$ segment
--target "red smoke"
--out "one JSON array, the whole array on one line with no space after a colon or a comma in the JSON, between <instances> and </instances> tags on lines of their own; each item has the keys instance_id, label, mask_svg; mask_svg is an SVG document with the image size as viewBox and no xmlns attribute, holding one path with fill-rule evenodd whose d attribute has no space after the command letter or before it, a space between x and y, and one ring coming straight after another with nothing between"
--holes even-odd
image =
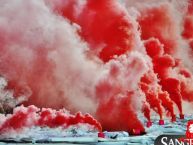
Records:
<instances>
[{"instance_id":1,"label":"red smoke","mask_svg":"<svg viewBox=\"0 0 193 145\"><path fill-rule=\"evenodd\" d=\"M164 46L164 52L167 54L174 54L177 48L176 31L178 31L179 30L175 30L176 26L175 21L173 18L173 15L171 11L172 11L170 6L168 3L164 3L153 7L145 7L141 12L142 14L138 19L139 24L142 32L141 37L143 40L147 40L152 37L159 39L159 40Z\"/></svg>"},{"instance_id":2,"label":"red smoke","mask_svg":"<svg viewBox=\"0 0 193 145\"><path fill-rule=\"evenodd\" d=\"M144 92L146 96L146 100L149 104L152 109L159 114L161 120L162 118L162 112L163 112L161 107L161 103L159 99L158 98L157 94L157 90L153 89L155 88L150 88L156 85L154 84L155 80L155 77L153 73L151 72L149 72L143 76L141 80L141 88L143 92Z\"/></svg>"},{"instance_id":3,"label":"red smoke","mask_svg":"<svg viewBox=\"0 0 193 145\"><path fill-rule=\"evenodd\" d=\"M178 79L172 78L170 78L169 73L171 73L170 69L172 68L170 67L175 67L175 62L171 56L169 55L163 55L163 49L161 45L160 46L158 42L159 41L151 39L153 40L147 42L146 46L147 50L152 58L154 66L154 70L157 74L158 72L158 76L160 79L161 80L160 83L164 91L166 91L170 94L170 98L176 103L181 114L182 114L182 98L181 94L180 81L179 83ZM159 50L157 51L161 53L160 54L152 55L153 53L151 52L152 48L153 47L154 47ZM157 42L158 44L155 43ZM151 44L152 43L154 44Z\"/></svg>"},{"instance_id":4,"label":"red smoke","mask_svg":"<svg viewBox=\"0 0 193 145\"><path fill-rule=\"evenodd\" d=\"M193 38L192 29L193 31L193 17L192 19L193 11L193 1L191 0L188 1L189 3L187 10L187 11L184 22L184 30L182 34L184 38L185 37L186 39L190 39Z\"/></svg>"},{"instance_id":5,"label":"red smoke","mask_svg":"<svg viewBox=\"0 0 193 145\"><path fill-rule=\"evenodd\" d=\"M102 124L105 130L113 131L117 130L117 131L121 130L125 130L130 132L134 129L140 129L141 133L145 131L140 121L139 122L136 115L130 106L130 102L131 102L129 94L128 95L128 96L122 98L118 98L118 99L114 97L115 98L111 97L111 98L108 102L102 103L104 102L100 102L100 104L98 108L97 113L98 118ZM131 120L136 120L134 121L129 121ZM108 114L108 118L107 116L106 114ZM120 116L122 116L121 118L120 120Z\"/></svg>"},{"instance_id":6,"label":"red smoke","mask_svg":"<svg viewBox=\"0 0 193 145\"><path fill-rule=\"evenodd\" d=\"M30 127L28 128L35 126L45 127L46 126L51 128L55 128L61 126L65 129L66 128L69 126L79 124L77 123L88 124L94 127L96 130L101 131L102 129L100 123L98 122L94 119L88 114L82 115L84 114L78 113L75 115L70 115L66 110L62 110L58 111L50 109L43 109L41 110L34 106L25 107L21 106L22 107L15 108L14 111L13 115L7 117L6 119L1 126L0 131L2 133L5 131L10 131L8 130L12 129L16 131L20 131L25 127Z\"/></svg>"},{"instance_id":7,"label":"red smoke","mask_svg":"<svg viewBox=\"0 0 193 145\"><path fill-rule=\"evenodd\" d=\"M148 121L151 121L151 118L150 109L148 105L144 103L142 109L142 113L143 111L144 115Z\"/></svg>"},{"instance_id":8,"label":"red smoke","mask_svg":"<svg viewBox=\"0 0 193 145\"><path fill-rule=\"evenodd\" d=\"M90 0L86 1L78 0L40 0L15 2L11 3L4 0L2 4L3 9L0 15L3 19L0 22L0 74L8 80L8 89L14 90L14 96L25 96L27 100L24 105L37 105L38 107L65 108L73 112L81 111L90 113L98 119L105 130L123 130L131 132L133 129L145 131L143 126L138 117L138 113L143 113L147 120L150 121L151 117L150 111L155 111L162 120L165 112L172 117L175 115L174 105L177 105L180 115L185 112L182 105L184 100L189 101L193 101L192 96L193 92L192 77L192 41L193 39L192 0L188 8L187 14L177 16L180 11L174 3L168 1L150 4L148 6L149 2L140 2L140 6L134 5L139 2L134 2L126 8L121 2L114 0ZM72 125L80 123L87 123L92 125L100 131L101 127L99 123L89 115L82 115L80 112L73 116L61 111L57 111L50 109L42 109L39 113L39 109L33 106L26 108L22 107L16 110L11 117L7 117L5 122L1 126L1 131L10 127L17 129L24 127L41 126L47 126L52 128L60 126L66 127ZM26 11L31 12L26 16Z\"/></svg>"},{"instance_id":9,"label":"red smoke","mask_svg":"<svg viewBox=\"0 0 193 145\"><path fill-rule=\"evenodd\" d=\"M116 55L120 55L132 50L133 46L135 42L135 30L132 28L134 27L125 9L115 0L92 0L87 2L80 13L76 13L75 9L78 2L73 0L68 2L64 7L60 7L56 10L60 13L65 17L78 24L81 26L81 30L80 34L83 38L89 45L92 50L105 62L109 61L111 59ZM127 32L130 31L130 33Z\"/></svg>"},{"instance_id":10,"label":"red smoke","mask_svg":"<svg viewBox=\"0 0 193 145\"><path fill-rule=\"evenodd\" d=\"M142 37L143 39L148 40L145 45L148 54L152 59L153 64L155 73L157 73L160 80L160 86L161 84L163 90L168 92L171 99L178 107L180 113L182 114L182 97L187 98L190 94L189 95L191 89L185 84L183 79L180 79L180 78L176 76L180 74L182 75L190 80L191 74L189 71L182 66L179 66L179 64L178 59L176 59L174 54L178 53L177 52L177 45L179 44L177 40L176 40L179 36L174 32L179 30L172 30L177 27L176 26L173 19L172 15L169 15L171 12L168 5L166 4L164 5L160 5L160 7L147 9L145 11L145 17L143 17L143 16L139 18L139 22L142 30ZM187 25L185 20L185 30L187 29L188 31L187 33L191 30L190 26L186 26ZM172 72L175 68L179 69L179 72ZM186 92L182 90L186 90L189 89L189 93L183 93ZM184 31L184 36L190 35L185 32ZM159 39L157 40L150 39L153 37ZM151 25L150 29L149 25Z\"/></svg>"}]
</instances>

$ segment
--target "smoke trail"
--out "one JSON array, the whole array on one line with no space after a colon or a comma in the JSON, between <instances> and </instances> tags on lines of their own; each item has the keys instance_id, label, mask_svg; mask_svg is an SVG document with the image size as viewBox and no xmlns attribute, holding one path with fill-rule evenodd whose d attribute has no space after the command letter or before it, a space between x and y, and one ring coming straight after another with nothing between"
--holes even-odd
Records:
<instances>
[{"instance_id":1,"label":"smoke trail","mask_svg":"<svg viewBox=\"0 0 193 145\"><path fill-rule=\"evenodd\" d=\"M170 97L176 104L177 105L180 112L181 114L182 112L182 97L180 91L180 84L178 80L178 79L171 78L174 76L171 76L172 71L171 71L173 66L174 68L175 64L175 63L173 59L170 55L164 55L164 52L163 47L159 42L159 41L155 39L151 39L147 41L146 40L146 45L147 53L152 57L154 66L154 71L159 74L158 75L161 81L160 82L161 86L162 85L163 90L167 91L170 95ZM172 84L172 88L171 86ZM173 109L170 111L172 111ZM158 53L155 53L156 52Z\"/></svg>"},{"instance_id":2,"label":"smoke trail","mask_svg":"<svg viewBox=\"0 0 193 145\"><path fill-rule=\"evenodd\" d=\"M165 110L169 112L171 116L172 116L176 115L174 113L173 103L169 96L169 95L165 90L164 92L160 90L160 93L158 95L160 96L158 96L162 103L162 105L165 109Z\"/></svg>"},{"instance_id":3,"label":"smoke trail","mask_svg":"<svg viewBox=\"0 0 193 145\"><path fill-rule=\"evenodd\" d=\"M163 55L164 51L163 49L163 45L161 44L160 43L157 39L151 38L153 39L146 40L144 44L148 55L152 58L157 57L155 56ZM163 92L160 85L159 86L158 81L156 81L156 76L154 76L155 80L154 78L154 83L157 83L153 85L156 86L156 91L154 92L158 92L158 97L161 101L162 102L162 106L171 113L172 117L174 114L173 104L172 102L170 98L169 99L169 94L167 92Z\"/></svg>"},{"instance_id":4,"label":"smoke trail","mask_svg":"<svg viewBox=\"0 0 193 145\"><path fill-rule=\"evenodd\" d=\"M76 113L78 114L74 115L69 114L69 112L65 110L61 110L57 111L52 109L44 109L40 110L40 109L34 106L24 107L25 106L21 106L14 109L13 115L6 116L5 120L2 123L0 127L0 134L3 135L5 131L6 132L14 131L17 132L22 132L24 128L30 128L36 126L44 127L45 126L52 128L56 128L60 126L62 126L64 129L70 127L68 126L77 125L78 123L87 124L88 124L94 127L96 130L101 131L102 129L100 123L99 123L88 114L84 115L80 114L82 113Z\"/></svg>"},{"instance_id":5,"label":"smoke trail","mask_svg":"<svg viewBox=\"0 0 193 145\"><path fill-rule=\"evenodd\" d=\"M144 115L148 121L151 121L151 118L150 109L148 105L144 103L142 109L142 113L143 111Z\"/></svg>"},{"instance_id":6,"label":"smoke trail","mask_svg":"<svg viewBox=\"0 0 193 145\"><path fill-rule=\"evenodd\" d=\"M151 71L150 71L144 75L141 79L141 83L140 84L141 88L145 94L146 96L146 100L149 104L152 109L159 114L159 115L162 120L162 115L163 111L161 105L161 103L157 95L157 91L155 86L156 84L156 78L155 74Z\"/></svg>"}]
</instances>

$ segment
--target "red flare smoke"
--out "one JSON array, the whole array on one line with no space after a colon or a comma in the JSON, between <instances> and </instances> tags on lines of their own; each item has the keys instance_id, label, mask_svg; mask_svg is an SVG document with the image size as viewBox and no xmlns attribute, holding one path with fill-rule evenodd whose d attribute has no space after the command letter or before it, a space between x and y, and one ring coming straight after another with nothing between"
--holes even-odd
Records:
<instances>
[{"instance_id":1,"label":"red flare smoke","mask_svg":"<svg viewBox=\"0 0 193 145\"><path fill-rule=\"evenodd\" d=\"M150 39L145 42L145 47L149 56L152 58L159 57L157 56L163 55L164 51L163 49L163 45L158 41L160 40L154 39ZM169 97L169 95L166 90L164 93L161 89L161 85L160 87L158 83L157 89L158 93L158 97L161 101L163 107L171 113L171 115L174 115L173 103Z\"/></svg>"},{"instance_id":2,"label":"red flare smoke","mask_svg":"<svg viewBox=\"0 0 193 145\"><path fill-rule=\"evenodd\" d=\"M173 103L171 99L169 98L169 94L165 91L166 92L161 92L158 94L159 96L160 101L161 99L162 105L165 109L166 110L170 113L171 117L172 116L176 115L174 113Z\"/></svg>"},{"instance_id":3,"label":"red flare smoke","mask_svg":"<svg viewBox=\"0 0 193 145\"><path fill-rule=\"evenodd\" d=\"M175 19L173 19L172 11L170 6L169 3L164 3L157 6L149 7L145 7L145 8L141 10L142 16L141 14L139 18L138 16L138 21L142 31L142 36L141 36L143 40L146 40L152 37L159 39L159 40L164 46L164 50L166 54L174 54L176 51L177 45L176 34L177 30L174 29L177 28L175 23Z\"/></svg>"},{"instance_id":4,"label":"red flare smoke","mask_svg":"<svg viewBox=\"0 0 193 145\"><path fill-rule=\"evenodd\" d=\"M158 73L158 77L161 79L160 83L163 89L163 90L168 92L171 99L171 100L175 102L178 107L180 113L182 113L182 100L180 84L179 80L174 78L170 78L171 68L174 67L175 67L175 62L171 55L164 55L163 52L163 47L159 42L159 41L155 39L151 39L146 42L146 46L145 44L148 53L152 58L153 63L155 72ZM154 54L151 50L153 50L154 46L157 51L159 52L161 52L156 55L151 55ZM173 114L173 108L172 110L170 106L171 113ZM164 99L162 95L162 100L166 103L163 99Z\"/></svg>"},{"instance_id":5,"label":"red flare smoke","mask_svg":"<svg viewBox=\"0 0 193 145\"><path fill-rule=\"evenodd\" d=\"M115 0L97 0L99 1L93 0L89 0L86 4L83 9L79 14L74 14L79 16L78 17L72 16L72 14L77 12L75 10L70 8L75 8L75 5L78 3L74 1L69 1L69 3L64 7L63 8L59 7L56 11L62 12L63 16L68 18L73 22L75 22L81 26L81 30L80 35L86 40L93 50L95 52L97 52L99 57L105 62L109 61L111 59L116 55L120 55L126 53L126 52L131 50L134 45L135 39L135 30L132 28L134 27L128 15L123 7ZM100 46L105 45L102 47ZM130 31L130 33L127 32Z\"/></svg>"},{"instance_id":6,"label":"red flare smoke","mask_svg":"<svg viewBox=\"0 0 193 145\"><path fill-rule=\"evenodd\" d=\"M150 109L148 105L144 103L142 109L142 113L143 111L144 115L148 121L149 123L151 120L150 113Z\"/></svg>"},{"instance_id":7,"label":"red flare smoke","mask_svg":"<svg viewBox=\"0 0 193 145\"><path fill-rule=\"evenodd\" d=\"M14 109L14 111L13 115L7 117L5 121L0 126L0 132L3 133L3 131L8 131L11 129L15 130L16 131L23 131L21 130L25 127L31 128L29 127L35 126L46 127L55 128L61 126L65 128L69 127L67 126L75 125L79 123L86 124L88 124L94 127L96 130L101 131L102 131L102 129L100 123L96 121L93 117L88 114L83 115L80 113L75 114L77 115L71 115L66 112L66 110L62 110L58 111L50 109L43 109L41 110L34 106L25 107L21 106Z\"/></svg>"},{"instance_id":8,"label":"red flare smoke","mask_svg":"<svg viewBox=\"0 0 193 145\"><path fill-rule=\"evenodd\" d=\"M130 106L130 96L126 96L128 97L118 98L120 99L111 98L109 101L105 102L101 102L99 107L97 111L97 115L100 122L102 122L102 125L105 130L109 130L112 131L117 130L115 131L125 130L131 132L132 132L133 129L138 129L142 132L144 132L145 131L143 126L142 126L141 122L139 122L137 117L136 115ZM131 120L135 120L136 121L131 121ZM120 118L121 115L121 120Z\"/></svg>"},{"instance_id":9,"label":"red flare smoke","mask_svg":"<svg viewBox=\"0 0 193 145\"><path fill-rule=\"evenodd\" d=\"M148 73L143 76L145 77L142 77L141 82L141 88L143 92L144 92L146 96L146 100L149 104L152 109L159 114L159 115L162 120L162 112L163 112L162 110L161 103L158 97L157 96L157 90L150 88L154 85L156 85L152 83L155 82L154 78L153 74L154 75L152 72L148 72Z\"/></svg>"},{"instance_id":10,"label":"red flare smoke","mask_svg":"<svg viewBox=\"0 0 193 145\"><path fill-rule=\"evenodd\" d=\"M178 27L174 14L172 14L171 4L166 2L158 6L149 7L145 7L141 9L142 16L138 17L138 22L140 23L142 34L142 39L146 40L154 38L159 39L157 41L146 43L146 49L148 54L153 60L154 69L155 73L157 73L160 80L160 84L164 90L168 92L171 99L178 106L179 112L182 112L182 98L186 99L191 98L192 90L193 90L190 82L192 82L191 75L187 69L181 64L180 65L178 60L175 55L179 49L180 42L178 38L182 37L177 33L180 32L180 27ZM192 33L191 30L193 25L191 24L192 6L192 1L190 1L189 4L187 15L185 16L183 36L190 41ZM187 78L186 81L179 76L182 75ZM174 68L181 71L174 71ZM162 43L158 43L158 41L161 42ZM159 53L154 53L157 51ZM182 56L185 54L181 54Z\"/></svg>"},{"instance_id":11,"label":"red flare smoke","mask_svg":"<svg viewBox=\"0 0 193 145\"><path fill-rule=\"evenodd\" d=\"M170 97L177 105L180 113L182 113L182 97L180 91L181 93L180 88L180 84L178 80L171 78L169 78L161 82L162 85L164 90L166 90L170 95Z\"/></svg>"}]
</instances>

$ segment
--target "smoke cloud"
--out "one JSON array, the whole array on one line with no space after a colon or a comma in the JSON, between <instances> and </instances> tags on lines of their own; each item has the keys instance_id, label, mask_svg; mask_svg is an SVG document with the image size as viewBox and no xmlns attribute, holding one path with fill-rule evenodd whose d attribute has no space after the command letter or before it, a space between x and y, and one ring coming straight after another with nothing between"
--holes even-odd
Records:
<instances>
[{"instance_id":1,"label":"smoke cloud","mask_svg":"<svg viewBox=\"0 0 193 145\"><path fill-rule=\"evenodd\" d=\"M1 0L0 19L0 75L8 81L1 87L3 91L12 92L12 102L17 99L12 108L18 104L22 104L26 106L18 110L28 110L23 113L25 119L16 127L37 125L37 119L29 125L28 118L35 115L43 118L39 126L44 125L52 127L53 123L52 112L58 112L51 109L58 109L65 108L73 113L78 112L89 113L97 119L105 130L123 130L131 132L135 129L139 129L143 133L145 130L138 116L142 112L149 122L150 121L152 111L156 112L162 120L166 116L174 117L175 113L179 114L187 113L183 107L184 101L192 103L193 85L192 86L193 62L192 56L193 54L192 44L193 36L192 31L193 27L192 14L193 16L192 2L184 1L181 6L178 1L169 1L165 0L161 2L156 0L136 2L132 0L127 1L105 0L15 0L11 1ZM14 128L15 124L10 124L13 118L18 116L17 111L10 117L5 116L1 118L1 128L7 128L8 124ZM53 108L43 110L48 117L50 121L45 122L44 117L44 113L36 115L39 109L28 105L35 105L38 107ZM98 122L89 116L94 123L90 125L101 126ZM4 95L0 100L6 100L7 96ZM174 107L177 106L179 109L175 112ZM84 119L78 121L82 123ZM77 115L81 118L81 114Z\"/></svg>"}]
</instances>

